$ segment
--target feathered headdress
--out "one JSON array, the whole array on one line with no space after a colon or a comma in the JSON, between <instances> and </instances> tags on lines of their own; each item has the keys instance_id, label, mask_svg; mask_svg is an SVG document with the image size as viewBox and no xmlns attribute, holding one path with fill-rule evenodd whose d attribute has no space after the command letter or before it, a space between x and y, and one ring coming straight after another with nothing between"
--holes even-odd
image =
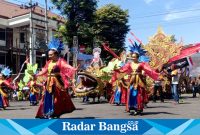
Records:
<instances>
[{"instance_id":1,"label":"feathered headdress","mask_svg":"<svg viewBox=\"0 0 200 135\"><path fill-rule=\"evenodd\" d=\"M150 60L148 56L146 56L146 53L147 51L143 49L141 45L139 45L135 42L135 43L131 45L133 46L129 46L130 50L131 53L135 53L139 54L139 58L138 61L141 62L149 62Z\"/></svg>"},{"instance_id":2,"label":"feathered headdress","mask_svg":"<svg viewBox=\"0 0 200 135\"><path fill-rule=\"evenodd\" d=\"M62 42L57 38L52 38L51 42L48 44L48 49L50 50L54 50L60 53L63 49L64 51L64 46Z\"/></svg>"},{"instance_id":3,"label":"feathered headdress","mask_svg":"<svg viewBox=\"0 0 200 135\"><path fill-rule=\"evenodd\" d=\"M5 76L10 76L12 71L7 67L6 67L0 72Z\"/></svg>"}]
</instances>

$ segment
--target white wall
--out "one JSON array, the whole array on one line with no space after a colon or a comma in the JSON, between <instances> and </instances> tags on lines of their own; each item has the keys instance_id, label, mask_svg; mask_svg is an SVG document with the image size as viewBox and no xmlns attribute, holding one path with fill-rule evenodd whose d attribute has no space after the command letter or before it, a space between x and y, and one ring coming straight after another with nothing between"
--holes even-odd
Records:
<instances>
[{"instance_id":1,"label":"white wall","mask_svg":"<svg viewBox=\"0 0 200 135\"><path fill-rule=\"evenodd\" d=\"M0 18L0 25L7 26L8 24L8 20L6 19Z\"/></svg>"}]
</instances>

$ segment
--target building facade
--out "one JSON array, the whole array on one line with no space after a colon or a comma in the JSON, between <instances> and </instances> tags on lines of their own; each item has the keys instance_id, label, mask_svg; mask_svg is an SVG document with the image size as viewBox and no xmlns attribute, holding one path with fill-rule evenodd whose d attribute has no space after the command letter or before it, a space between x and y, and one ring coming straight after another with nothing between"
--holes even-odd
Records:
<instances>
[{"instance_id":1,"label":"building facade","mask_svg":"<svg viewBox=\"0 0 200 135\"><path fill-rule=\"evenodd\" d=\"M19 5L2 0L0 0L0 65L5 65L11 67L13 71L13 73L15 73L19 71L22 64L29 55L30 47L30 40L31 40L34 47L34 50L36 61L41 68L44 63L44 58L42 57L42 53L43 55L47 49L45 33L45 23L46 23L48 23L48 40L50 40L53 36L58 26L64 23L64 19L62 17L50 12L47 13L48 18L47 22L45 20L45 9L42 8L36 5L32 10L32 17L30 17L30 13L31 9L25 9L23 8ZM32 22L32 35L31 37L30 30L30 22Z\"/></svg>"}]
</instances>

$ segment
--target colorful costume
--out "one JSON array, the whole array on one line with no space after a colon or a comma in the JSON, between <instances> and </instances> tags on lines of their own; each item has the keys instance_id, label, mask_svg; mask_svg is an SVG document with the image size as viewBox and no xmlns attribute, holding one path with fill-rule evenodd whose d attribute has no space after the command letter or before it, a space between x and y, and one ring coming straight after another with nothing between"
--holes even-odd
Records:
<instances>
[{"instance_id":1,"label":"colorful costume","mask_svg":"<svg viewBox=\"0 0 200 135\"><path fill-rule=\"evenodd\" d=\"M109 102L112 104L117 104L117 105L121 104L125 104L127 100L126 101L127 93L127 89L125 85L125 79L127 77L125 77L121 79L120 79L115 82L112 82L112 85L114 89L114 93L113 93L111 98ZM109 62L108 66L103 69L102 70L107 73L111 73L117 69L118 69L122 67L125 65L126 55L124 51L120 54L120 57ZM115 75L115 72L114 73Z\"/></svg>"},{"instance_id":2,"label":"colorful costume","mask_svg":"<svg viewBox=\"0 0 200 135\"><path fill-rule=\"evenodd\" d=\"M80 78L79 82L76 87L75 90L76 95L79 96L83 97L83 102L88 101L89 101L89 97L91 97L93 98L93 102L95 102L95 98L98 97L98 101L99 103L100 96L104 94L103 92L104 84L100 77L101 76L100 69L103 65L103 63L100 57L101 49L99 48L94 48L93 51L93 55L94 57L88 68L83 72L79 72L78 74L78 78Z\"/></svg>"},{"instance_id":3,"label":"colorful costume","mask_svg":"<svg viewBox=\"0 0 200 135\"><path fill-rule=\"evenodd\" d=\"M37 105L40 92L39 87L38 89L38 85L40 87L44 86L41 84L39 84L35 81L31 80L28 84L28 86L30 89L29 99L30 101L30 105Z\"/></svg>"},{"instance_id":4,"label":"colorful costume","mask_svg":"<svg viewBox=\"0 0 200 135\"><path fill-rule=\"evenodd\" d=\"M47 77L47 80L45 84L45 89L42 95L42 99L37 113L35 118L42 118L59 117L63 114L65 113L69 113L75 110L75 107L71 100L71 98L68 93L67 89L70 85L70 84L69 80L73 79L76 69L67 64L67 63L64 59L60 58L55 63L53 60L49 60L46 64L42 71L37 74L36 77L39 76L43 75ZM56 49L56 51L58 51L62 49L62 43L57 39L53 39L49 44L49 49Z\"/></svg>"},{"instance_id":5,"label":"colorful costume","mask_svg":"<svg viewBox=\"0 0 200 135\"><path fill-rule=\"evenodd\" d=\"M21 90L26 86L28 86L30 91L29 90L29 95L30 105L37 105L38 101L38 97L40 90L37 89L39 88L35 88L39 86L42 87L43 85L38 83L36 80L32 80L35 79L32 77L36 74L38 66L37 64L31 65L29 62L27 65L27 69L25 71L25 75L22 82L22 80L20 80L19 84L18 82L19 90Z\"/></svg>"},{"instance_id":6,"label":"colorful costume","mask_svg":"<svg viewBox=\"0 0 200 135\"><path fill-rule=\"evenodd\" d=\"M0 81L0 108L4 108L4 109L9 106L8 94L7 93L6 88L9 88L14 89L14 88L10 83L9 81L5 79L5 77L10 76L11 71L10 69L6 67L7 68L4 68L1 72L1 76L2 74Z\"/></svg>"},{"instance_id":7,"label":"colorful costume","mask_svg":"<svg viewBox=\"0 0 200 135\"><path fill-rule=\"evenodd\" d=\"M127 95L127 102L126 107L127 111L134 110L136 114L143 111L144 99L144 94L146 86L146 82L144 79L144 74L142 74L142 71L144 71L146 75L147 75L153 79L155 79L157 80L159 76L159 74L152 70L147 63L144 63L149 61L149 58L145 56L146 51L142 49L140 45L134 44L136 45L131 46L131 52L139 54L139 58L138 59L139 63L135 62L129 62L124 66L120 69L120 73L121 72L131 75L129 80L130 84Z\"/></svg>"}]
</instances>

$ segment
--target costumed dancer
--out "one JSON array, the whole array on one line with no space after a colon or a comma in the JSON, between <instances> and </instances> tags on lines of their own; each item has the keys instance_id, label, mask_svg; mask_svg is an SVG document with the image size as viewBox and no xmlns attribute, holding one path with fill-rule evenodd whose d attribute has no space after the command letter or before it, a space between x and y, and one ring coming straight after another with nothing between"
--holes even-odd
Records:
<instances>
[{"instance_id":1,"label":"costumed dancer","mask_svg":"<svg viewBox=\"0 0 200 135\"><path fill-rule=\"evenodd\" d=\"M123 73L131 74L130 83L127 95L127 102L126 106L127 110L128 111L132 114L136 115L141 113L142 112L144 107L144 103L143 98L144 100L143 93L144 91L146 86L145 81L143 78L142 70L143 71L144 71L146 75L147 75L153 79L158 81L159 75L160 74L151 69L149 65L146 63L144 62L149 60L149 58L145 56L146 51L141 48L141 46L136 44L131 47L132 57L131 55L132 62L129 62L119 70L119 71Z\"/></svg>"},{"instance_id":2,"label":"costumed dancer","mask_svg":"<svg viewBox=\"0 0 200 135\"><path fill-rule=\"evenodd\" d=\"M27 86L30 88L29 98L30 102L30 106L31 104L33 106L38 104L39 100L40 89L38 87L42 88L44 86L41 84L36 82L38 81L31 79Z\"/></svg>"},{"instance_id":3,"label":"costumed dancer","mask_svg":"<svg viewBox=\"0 0 200 135\"><path fill-rule=\"evenodd\" d=\"M3 108L4 109L9 106L8 94L6 88L9 88L14 89L14 85L13 87L11 84L7 79L11 74L11 70L8 68L6 67L1 71L0 76L0 108Z\"/></svg>"},{"instance_id":4,"label":"costumed dancer","mask_svg":"<svg viewBox=\"0 0 200 135\"><path fill-rule=\"evenodd\" d=\"M36 118L52 118L57 117L58 119L61 115L65 113L69 113L75 110L75 107L68 93L67 89L69 88L70 84L70 80L72 80L77 69L67 64L67 62L63 59L59 57L60 52L63 48L63 44L61 43L59 39L54 39L48 44L49 52L48 51L49 60L45 66L35 77L41 76L43 75L47 77L47 80L45 84L45 89L43 93L41 103L40 103L38 111L36 115Z\"/></svg>"},{"instance_id":5,"label":"costumed dancer","mask_svg":"<svg viewBox=\"0 0 200 135\"><path fill-rule=\"evenodd\" d=\"M29 88L29 97L30 105L37 105L38 101L38 97L40 90L36 87L43 87L43 85L39 83L35 80L34 79L34 75L36 74L38 66L37 64L32 65L29 63L27 63L27 69L25 71L25 77L24 75L23 80L20 80L19 84L18 82L19 90L21 90L26 86L30 87Z\"/></svg>"},{"instance_id":6,"label":"costumed dancer","mask_svg":"<svg viewBox=\"0 0 200 135\"><path fill-rule=\"evenodd\" d=\"M118 105L121 104L126 104L127 94L127 88L125 84L125 80L127 77L128 76L124 76L124 77L119 79L118 77L118 80L116 82L112 82L113 87L115 92L113 94L110 100L111 101L109 102L113 104L114 103ZM120 55L119 59L115 59L113 63L113 67L112 71L116 71L115 70L120 68L124 66L125 65L126 57L126 52L124 51L120 53ZM114 73L115 75L115 72Z\"/></svg>"},{"instance_id":7,"label":"costumed dancer","mask_svg":"<svg viewBox=\"0 0 200 135\"><path fill-rule=\"evenodd\" d=\"M33 106L38 104L39 100L40 89L44 87L43 86L42 82L38 83L40 82L35 79L37 78L33 78L34 76L37 72L38 65L36 64L32 65L28 63L27 66L27 71L25 71L25 77L26 75L30 75L29 79L30 78L27 85L28 86L30 90L29 95L30 105L34 105Z\"/></svg>"}]
</instances>

